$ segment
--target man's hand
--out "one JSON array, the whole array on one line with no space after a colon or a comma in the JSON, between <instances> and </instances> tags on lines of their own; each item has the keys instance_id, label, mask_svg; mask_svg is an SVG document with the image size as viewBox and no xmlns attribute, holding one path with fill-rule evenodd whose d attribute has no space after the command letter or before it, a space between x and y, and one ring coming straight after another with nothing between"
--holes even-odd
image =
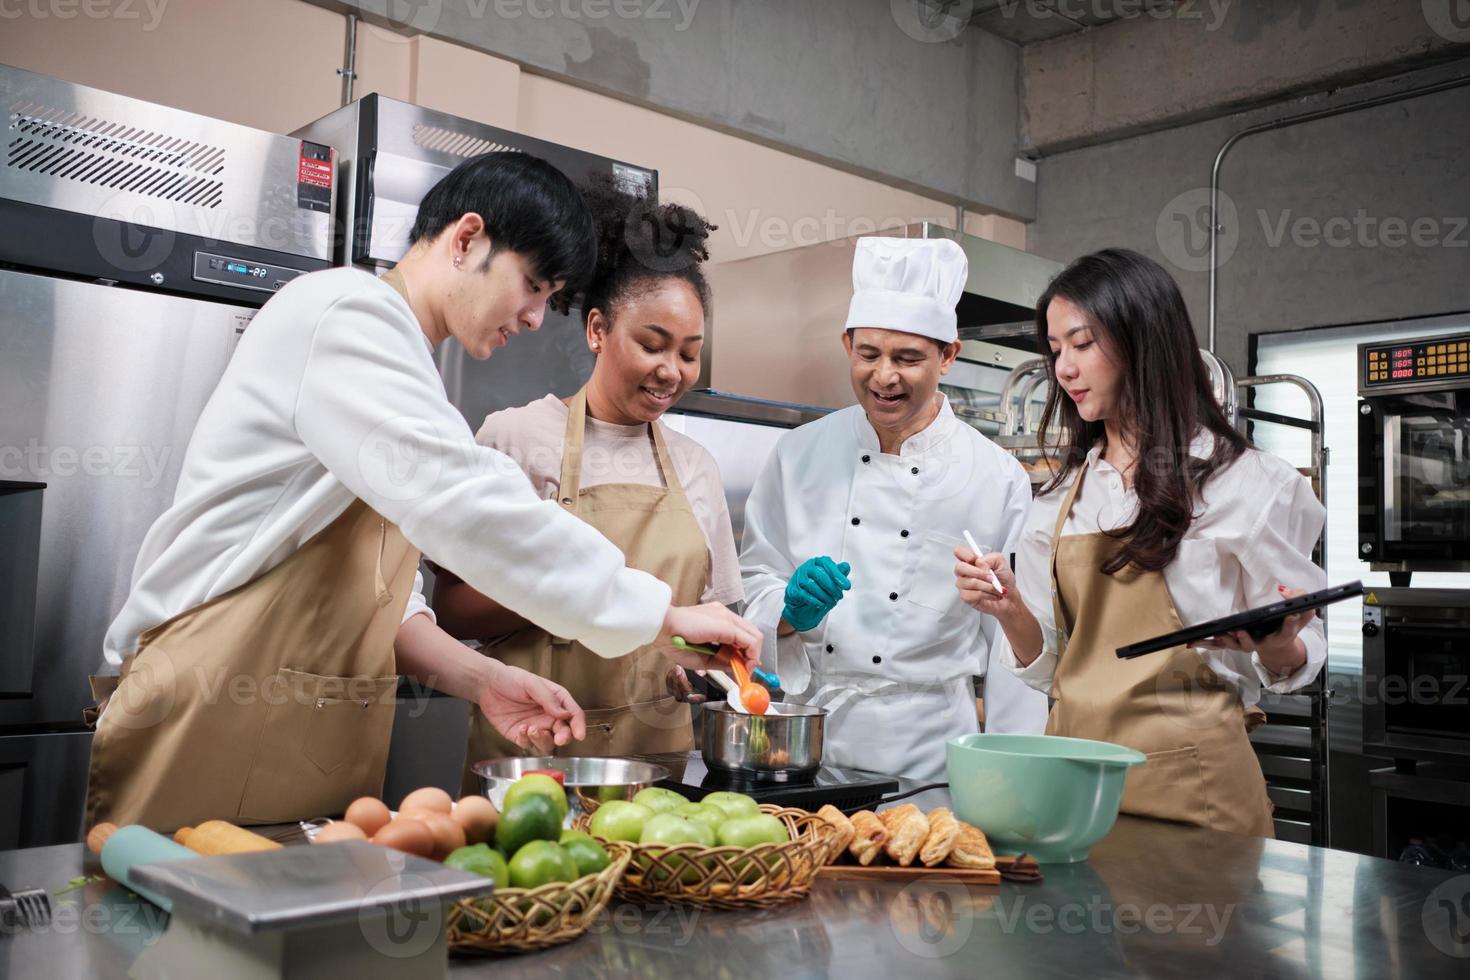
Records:
<instances>
[{"instance_id":1,"label":"man's hand","mask_svg":"<svg viewBox=\"0 0 1470 980\"><path fill-rule=\"evenodd\" d=\"M666 615L664 625L656 641L671 662L690 669L721 669L727 667L732 656L740 656L748 666L757 666L760 662L762 639L760 631L719 603L706 603L700 605L683 607L671 606ZM676 635L691 643L720 648L718 654L712 656L673 647L670 639Z\"/></svg>"},{"instance_id":2,"label":"man's hand","mask_svg":"<svg viewBox=\"0 0 1470 980\"><path fill-rule=\"evenodd\" d=\"M491 660L486 663L490 679L479 689L477 701L484 715L499 732L522 748L529 748L538 754L549 754L553 748L586 737L584 713L563 686L521 669Z\"/></svg>"},{"instance_id":3,"label":"man's hand","mask_svg":"<svg viewBox=\"0 0 1470 980\"><path fill-rule=\"evenodd\" d=\"M851 568L848 563L837 564L828 556L819 556L807 560L797 567L787 585L781 618L797 630L803 632L816 628L852 585L848 577Z\"/></svg>"}]
</instances>

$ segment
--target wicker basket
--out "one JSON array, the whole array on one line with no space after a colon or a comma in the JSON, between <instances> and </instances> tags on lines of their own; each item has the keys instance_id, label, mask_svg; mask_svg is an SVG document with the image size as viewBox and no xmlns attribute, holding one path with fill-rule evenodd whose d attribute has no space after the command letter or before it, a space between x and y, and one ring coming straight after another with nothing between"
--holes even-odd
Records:
<instances>
[{"instance_id":1,"label":"wicker basket","mask_svg":"<svg viewBox=\"0 0 1470 980\"><path fill-rule=\"evenodd\" d=\"M708 847L697 844L661 845L632 845L632 861L616 888L620 896L641 903L665 903L722 909L765 908L804 898L821 867L827 862L836 840L834 829L818 816L800 809L766 805L759 807L762 812L775 815L785 823L792 840L778 844L763 844L752 848ZM577 820L576 829L588 830L591 816L585 815ZM606 847L616 842L602 841Z\"/></svg>"},{"instance_id":2,"label":"wicker basket","mask_svg":"<svg viewBox=\"0 0 1470 980\"><path fill-rule=\"evenodd\" d=\"M534 889L503 888L486 897L460 900L448 911L447 936L451 952L466 954L516 953L537 950L575 939L586 932L611 899L615 886L632 859L633 846L620 842L602 842L612 858L606 869L570 882L551 883Z\"/></svg>"}]
</instances>

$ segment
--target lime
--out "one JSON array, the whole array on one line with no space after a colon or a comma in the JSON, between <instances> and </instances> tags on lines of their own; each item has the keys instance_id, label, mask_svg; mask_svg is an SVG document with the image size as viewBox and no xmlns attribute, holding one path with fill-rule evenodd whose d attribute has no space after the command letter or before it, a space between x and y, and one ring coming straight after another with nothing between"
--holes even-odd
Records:
<instances>
[{"instance_id":1,"label":"lime","mask_svg":"<svg viewBox=\"0 0 1470 980\"><path fill-rule=\"evenodd\" d=\"M489 877L494 881L497 887L506 887L509 883L509 872L504 856L484 843L461 847L451 852L443 861L445 866Z\"/></svg>"},{"instance_id":2,"label":"lime","mask_svg":"<svg viewBox=\"0 0 1470 980\"><path fill-rule=\"evenodd\" d=\"M611 858L607 851L596 841L588 836L561 841L560 846L574 862L579 877L600 872L610 864Z\"/></svg>"},{"instance_id":3,"label":"lime","mask_svg":"<svg viewBox=\"0 0 1470 980\"><path fill-rule=\"evenodd\" d=\"M513 802L509 802L501 814L496 830L496 846L502 853L514 856L526 843L537 840L556 842L560 836L562 818L552 801L542 794L530 793Z\"/></svg>"},{"instance_id":4,"label":"lime","mask_svg":"<svg viewBox=\"0 0 1470 980\"><path fill-rule=\"evenodd\" d=\"M548 840L532 840L519 849L509 863L509 874L511 886L517 888L533 888L552 882L569 882L578 878L578 869L572 857L555 842Z\"/></svg>"},{"instance_id":5,"label":"lime","mask_svg":"<svg viewBox=\"0 0 1470 980\"><path fill-rule=\"evenodd\" d=\"M539 773L535 773L522 776L508 788L502 808L502 813L512 807L514 803L531 795L543 795L555 805L559 814L558 821L564 820L569 810L565 792L561 785L552 777Z\"/></svg>"}]
</instances>

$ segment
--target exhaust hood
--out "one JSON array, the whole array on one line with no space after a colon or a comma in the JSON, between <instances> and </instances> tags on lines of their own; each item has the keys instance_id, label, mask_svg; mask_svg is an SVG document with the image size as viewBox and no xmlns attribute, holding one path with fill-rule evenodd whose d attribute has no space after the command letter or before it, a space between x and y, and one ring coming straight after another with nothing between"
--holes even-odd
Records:
<instances>
[{"instance_id":1,"label":"exhaust hood","mask_svg":"<svg viewBox=\"0 0 1470 980\"><path fill-rule=\"evenodd\" d=\"M711 397L833 409L855 403L841 339L852 291L852 261L860 235L716 265L708 269L714 296L697 389L703 389L699 401L708 407ZM1064 267L1047 259L931 223L920 223L877 233L889 237L950 238L964 249L970 266L965 291L957 307L960 338L1034 352L1034 306L1047 284ZM726 415L740 411L727 406Z\"/></svg>"}]
</instances>

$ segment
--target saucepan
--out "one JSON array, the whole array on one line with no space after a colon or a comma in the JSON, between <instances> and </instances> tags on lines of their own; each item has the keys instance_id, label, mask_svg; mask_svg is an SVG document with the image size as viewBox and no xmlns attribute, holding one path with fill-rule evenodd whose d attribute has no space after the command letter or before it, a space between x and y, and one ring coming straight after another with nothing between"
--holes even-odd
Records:
<instances>
[{"instance_id":1,"label":"saucepan","mask_svg":"<svg viewBox=\"0 0 1470 980\"><path fill-rule=\"evenodd\" d=\"M780 782L797 781L814 774L821 766L826 708L782 702L772 703L764 716L741 713L723 702L709 702L702 706L701 753L707 767L759 780Z\"/></svg>"}]
</instances>

